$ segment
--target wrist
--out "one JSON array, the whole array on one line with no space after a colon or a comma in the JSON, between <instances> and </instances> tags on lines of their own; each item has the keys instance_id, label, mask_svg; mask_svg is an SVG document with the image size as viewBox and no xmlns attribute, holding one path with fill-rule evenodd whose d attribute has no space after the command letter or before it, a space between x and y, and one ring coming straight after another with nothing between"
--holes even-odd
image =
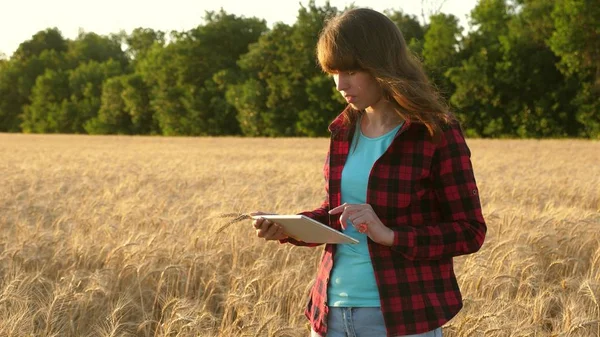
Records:
<instances>
[{"instance_id":1,"label":"wrist","mask_svg":"<svg viewBox=\"0 0 600 337\"><path fill-rule=\"evenodd\" d=\"M395 234L393 230L388 228L386 234L384 238L380 244L391 247L393 245L394 241Z\"/></svg>"}]
</instances>

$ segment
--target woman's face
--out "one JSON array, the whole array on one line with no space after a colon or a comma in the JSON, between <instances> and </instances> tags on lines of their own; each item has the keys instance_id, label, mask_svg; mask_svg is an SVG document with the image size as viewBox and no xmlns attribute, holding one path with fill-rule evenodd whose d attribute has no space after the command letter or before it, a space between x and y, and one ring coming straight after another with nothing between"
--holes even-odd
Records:
<instances>
[{"instance_id":1,"label":"woman's face","mask_svg":"<svg viewBox=\"0 0 600 337\"><path fill-rule=\"evenodd\" d=\"M332 75L336 85L336 88L353 108L357 110L363 110L376 104L381 99L382 91L376 80L372 75L365 71L348 71L344 72L337 72Z\"/></svg>"}]
</instances>

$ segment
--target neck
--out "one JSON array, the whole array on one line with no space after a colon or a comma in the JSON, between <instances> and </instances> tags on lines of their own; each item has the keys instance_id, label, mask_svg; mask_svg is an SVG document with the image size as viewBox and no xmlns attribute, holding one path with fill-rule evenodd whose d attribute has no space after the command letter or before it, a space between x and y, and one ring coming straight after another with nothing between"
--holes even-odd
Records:
<instances>
[{"instance_id":1,"label":"neck","mask_svg":"<svg viewBox=\"0 0 600 337\"><path fill-rule=\"evenodd\" d=\"M365 109L365 113L363 117L364 123L369 126L376 128L385 128L389 126L394 126L399 124L402 120L395 111L394 106L391 102L381 99L375 104Z\"/></svg>"}]
</instances>

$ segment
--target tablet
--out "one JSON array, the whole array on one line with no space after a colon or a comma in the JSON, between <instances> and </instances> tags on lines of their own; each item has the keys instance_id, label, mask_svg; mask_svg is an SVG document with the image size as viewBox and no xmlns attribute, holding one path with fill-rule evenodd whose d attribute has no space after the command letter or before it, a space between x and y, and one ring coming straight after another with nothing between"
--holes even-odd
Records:
<instances>
[{"instance_id":1,"label":"tablet","mask_svg":"<svg viewBox=\"0 0 600 337\"><path fill-rule=\"evenodd\" d=\"M359 241L347 235L324 224L303 215L257 215L251 217L255 219L262 218L267 219L280 224L283 228L286 234L290 237L303 242L310 243L354 244L358 244Z\"/></svg>"}]
</instances>

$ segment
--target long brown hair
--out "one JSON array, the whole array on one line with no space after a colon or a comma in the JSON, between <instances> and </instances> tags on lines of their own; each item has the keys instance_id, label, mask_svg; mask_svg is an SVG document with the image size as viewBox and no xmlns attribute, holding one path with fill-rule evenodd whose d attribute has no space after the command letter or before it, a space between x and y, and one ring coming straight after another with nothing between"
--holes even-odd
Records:
<instances>
[{"instance_id":1,"label":"long brown hair","mask_svg":"<svg viewBox=\"0 0 600 337\"><path fill-rule=\"evenodd\" d=\"M387 16L374 10L365 8L358 8L349 10L328 20L320 34L316 50L318 61L323 71L330 73L361 70L367 71L377 80L383 91L384 98L395 104L396 112L402 119L424 124L433 138L437 139L442 131L442 126L456 120L448 106L427 77L418 58L410 51L400 30ZM344 112L345 122L353 127L362 112L348 107Z\"/></svg>"}]
</instances>

